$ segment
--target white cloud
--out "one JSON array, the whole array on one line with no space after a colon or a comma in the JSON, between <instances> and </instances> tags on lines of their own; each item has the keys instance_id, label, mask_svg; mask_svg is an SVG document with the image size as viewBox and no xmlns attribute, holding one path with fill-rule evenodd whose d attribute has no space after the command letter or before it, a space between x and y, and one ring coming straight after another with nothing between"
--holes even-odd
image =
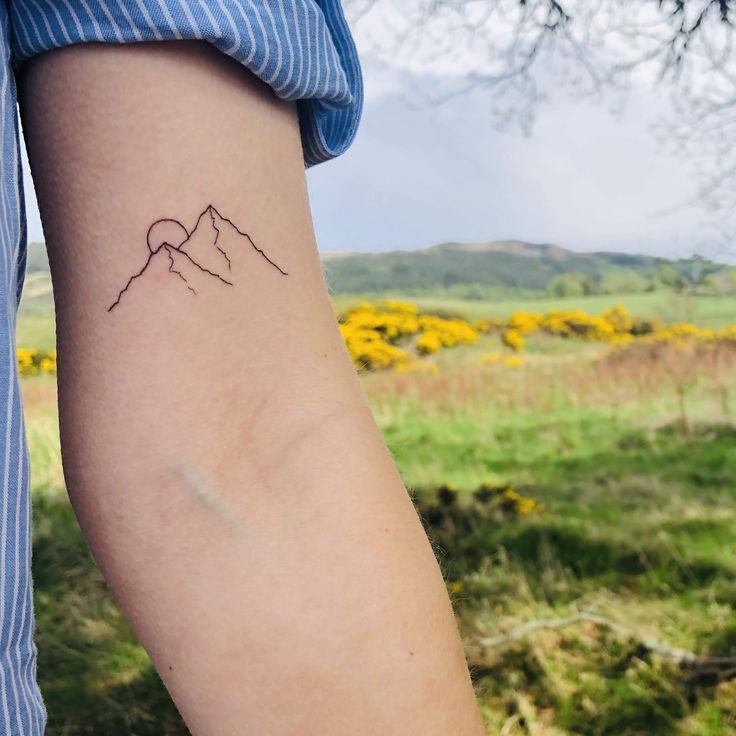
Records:
<instances>
[{"instance_id":1,"label":"white cloud","mask_svg":"<svg viewBox=\"0 0 736 736\"><path fill-rule=\"evenodd\" d=\"M501 133L492 126L491 103L483 92L458 97L440 106L413 107L406 102L410 90L432 88L434 78L393 71L369 58L364 65L367 87L380 78L382 91L369 97L356 145L344 158L313 170L308 176L321 248L329 250L376 250L423 246L447 240L484 240L516 238L557 243L580 250L610 250L682 255L704 248L703 213L697 208L683 205L693 193L688 164L660 151L650 126L667 102L666 98L633 93L620 117L612 114L606 106L557 94L545 104L530 138L513 129Z\"/></svg>"}]
</instances>

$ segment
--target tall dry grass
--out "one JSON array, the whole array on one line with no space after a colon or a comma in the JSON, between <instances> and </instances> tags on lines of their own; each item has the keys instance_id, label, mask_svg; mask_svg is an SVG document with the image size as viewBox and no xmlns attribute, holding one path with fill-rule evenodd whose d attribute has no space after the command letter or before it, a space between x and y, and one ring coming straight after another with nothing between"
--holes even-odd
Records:
<instances>
[{"instance_id":1,"label":"tall dry grass","mask_svg":"<svg viewBox=\"0 0 736 736\"><path fill-rule=\"evenodd\" d=\"M491 404L501 411L550 412L563 405L584 407L642 405L661 400L676 407L679 419L688 421L689 401L707 404L729 421L733 413L733 387L736 382L736 344L727 341L679 346L671 343L639 344L605 350L587 361L575 355L537 358L533 355L525 365L512 369L500 365L460 364L443 368L438 374L422 373L407 374L387 372L365 376L364 385L369 398L379 414L400 400L419 405L426 411L441 414L465 413L481 405Z\"/></svg>"}]
</instances>

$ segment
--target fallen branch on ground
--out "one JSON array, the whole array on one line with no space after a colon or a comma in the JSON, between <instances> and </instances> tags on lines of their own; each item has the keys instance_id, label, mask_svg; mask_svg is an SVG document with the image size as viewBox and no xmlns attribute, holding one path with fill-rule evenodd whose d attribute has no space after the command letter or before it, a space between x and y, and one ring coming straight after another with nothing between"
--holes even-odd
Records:
<instances>
[{"instance_id":1,"label":"fallen branch on ground","mask_svg":"<svg viewBox=\"0 0 736 736\"><path fill-rule=\"evenodd\" d=\"M516 627L506 634L479 639L476 643L481 650L496 649L522 640L534 633L547 630L560 630L581 623L590 623L609 630L621 636L638 642L643 649L666 659L690 673L690 679L695 680L702 684L713 684L736 678L736 657L700 655L690 651L669 645L651 636L638 634L634 631L598 614L582 612L561 618L533 620ZM481 668L488 665L484 662L476 662Z\"/></svg>"}]
</instances>

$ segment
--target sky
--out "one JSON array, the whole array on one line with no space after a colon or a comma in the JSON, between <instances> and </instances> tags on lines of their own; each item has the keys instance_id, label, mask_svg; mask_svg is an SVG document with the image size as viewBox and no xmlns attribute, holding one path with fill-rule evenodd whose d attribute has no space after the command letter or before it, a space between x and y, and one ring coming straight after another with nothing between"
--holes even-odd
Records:
<instances>
[{"instance_id":1,"label":"sky","mask_svg":"<svg viewBox=\"0 0 736 736\"><path fill-rule=\"evenodd\" d=\"M501 131L493 123L491 98L485 89L455 96L440 104L428 104L421 93L439 84L461 86L463 70L456 61L444 71L435 62L430 68L387 60L373 49L377 25L360 21L354 31L362 57L366 94L362 123L353 147L339 159L310 169L308 179L319 246L322 251L378 251L419 248L449 241L484 241L514 239L558 244L578 251L606 250L679 257L705 251L710 234L707 214L693 200L692 164L662 151L651 127L668 109L668 96L633 89L622 111L608 99L580 99L551 89L529 136L513 125ZM26 161L27 205L30 240L44 239Z\"/></svg>"},{"instance_id":2,"label":"sky","mask_svg":"<svg viewBox=\"0 0 736 736\"><path fill-rule=\"evenodd\" d=\"M310 192L320 247L328 251L374 251L423 247L447 241L481 241L511 239L556 243L579 251L607 250L681 256L698 249L704 236L703 211L687 204L694 194L688 164L662 152L650 127L666 102L634 93L621 113L613 113L604 102L578 101L561 96L545 105L529 137L513 127L501 132L494 127L488 98L482 93L456 98L441 106L409 104L401 88L414 84L430 85L430 81L386 69L384 65L365 59L367 99L361 128L354 146L341 158L309 171ZM395 85L385 85L385 76L394 77Z\"/></svg>"}]
</instances>

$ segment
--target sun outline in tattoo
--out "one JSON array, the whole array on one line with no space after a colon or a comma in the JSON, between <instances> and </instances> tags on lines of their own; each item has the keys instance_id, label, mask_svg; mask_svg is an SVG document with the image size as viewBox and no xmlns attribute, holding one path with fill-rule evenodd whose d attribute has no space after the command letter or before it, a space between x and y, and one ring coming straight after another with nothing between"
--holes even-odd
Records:
<instances>
[{"instance_id":1,"label":"sun outline in tattoo","mask_svg":"<svg viewBox=\"0 0 736 736\"><path fill-rule=\"evenodd\" d=\"M131 276L114 301L106 310L110 313L120 302L123 295L135 280L144 274L154 257L164 247L169 258L169 272L177 275L185 282L188 289L196 296L197 291L191 286L184 275L174 267L175 263L172 251L176 251L187 258L194 267L215 278L225 285L233 286L233 282L200 264L182 248L191 238L196 231L202 218L206 215L210 216L215 235L213 245L226 260L228 273L232 270L232 262L225 250L218 246L220 230L217 226L215 216L232 227L238 235L247 240L248 244L268 263L283 276L289 275L259 247L255 243L249 234L243 231L228 218L224 217L211 203L197 217L194 228L190 231L179 220L172 218L161 218L150 224L146 236L146 242L149 252L148 258L142 268Z\"/></svg>"}]
</instances>

